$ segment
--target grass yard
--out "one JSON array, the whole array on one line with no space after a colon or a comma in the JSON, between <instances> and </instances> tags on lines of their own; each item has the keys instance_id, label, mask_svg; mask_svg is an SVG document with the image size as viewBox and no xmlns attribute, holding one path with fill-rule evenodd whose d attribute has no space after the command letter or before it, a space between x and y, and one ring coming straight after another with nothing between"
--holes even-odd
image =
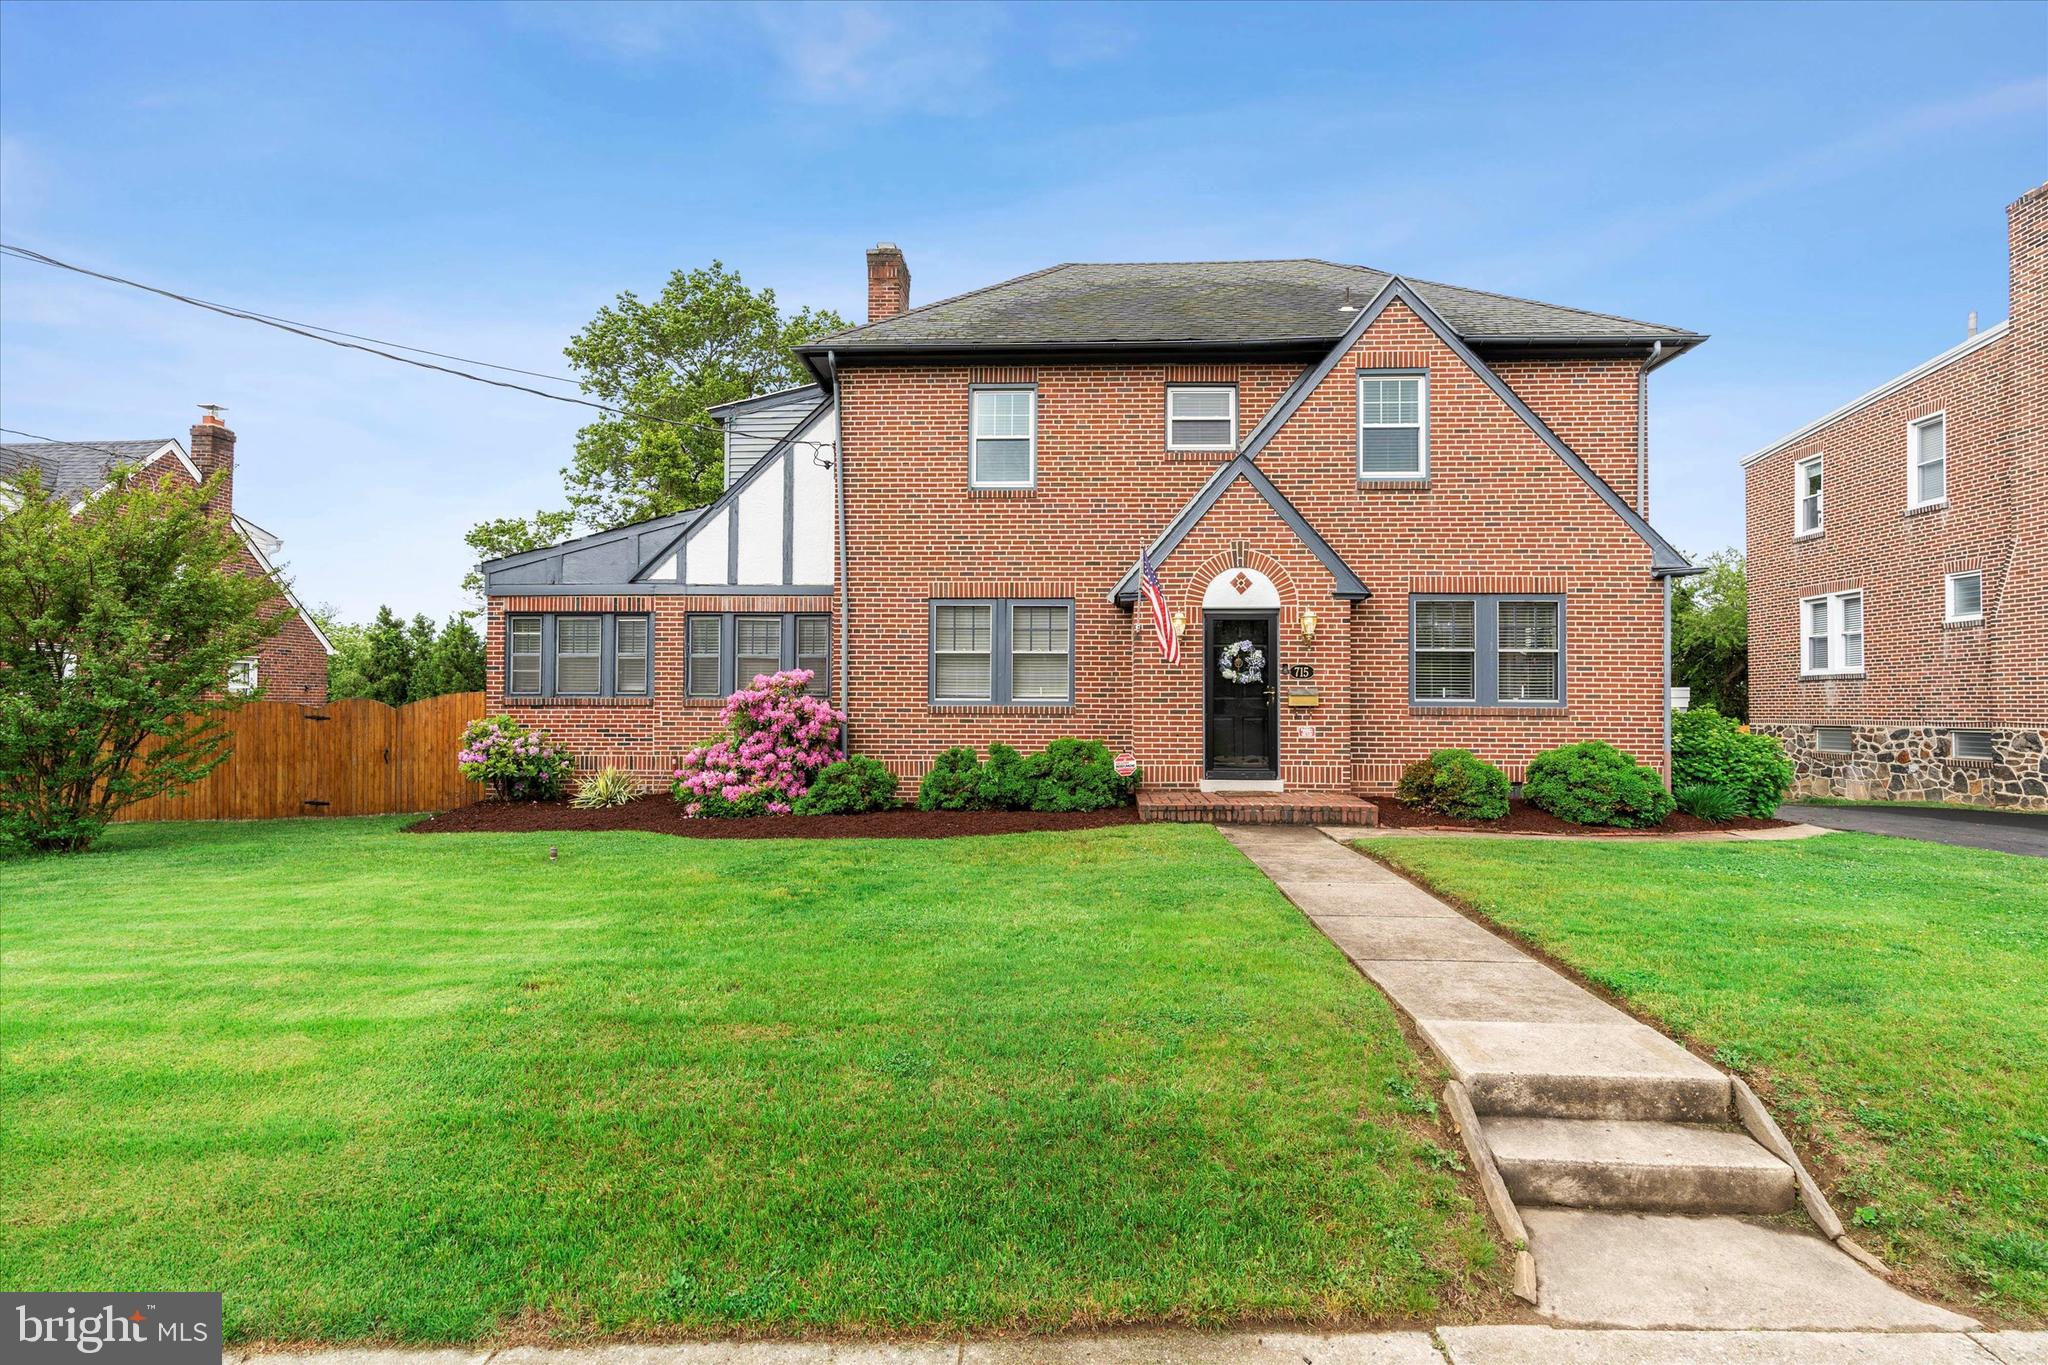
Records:
<instances>
[{"instance_id":1,"label":"grass yard","mask_svg":"<svg viewBox=\"0 0 2048 1365\"><path fill-rule=\"evenodd\" d=\"M2048 860L1869 835L1841 834L1794 842L1744 844L1555 842L1461 839L1364 840L1362 847L1503 924L1759 1083L1862 1239L1921 1286L2024 1320L2048 1319Z\"/></svg>"},{"instance_id":2,"label":"grass yard","mask_svg":"<svg viewBox=\"0 0 2048 1365\"><path fill-rule=\"evenodd\" d=\"M223 1290L230 1341L427 1342L742 1332L792 1334L1292 1317L1332 1322L1482 1315L1502 1302L1496 1249L1425 1097L1433 1090L1385 1001L1213 829L1167 825L948 841L708 841L636 833L405 836L396 818L229 825L119 825L93 855L0 862L0 1123L0 1283L18 1290L104 1286Z\"/></svg>"}]
</instances>

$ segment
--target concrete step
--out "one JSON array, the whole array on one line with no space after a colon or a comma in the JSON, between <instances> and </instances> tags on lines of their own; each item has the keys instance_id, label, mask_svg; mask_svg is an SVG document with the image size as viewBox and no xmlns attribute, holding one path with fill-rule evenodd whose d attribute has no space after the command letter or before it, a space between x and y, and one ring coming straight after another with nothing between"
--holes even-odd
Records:
<instances>
[{"instance_id":1,"label":"concrete step","mask_svg":"<svg viewBox=\"0 0 2048 1365\"><path fill-rule=\"evenodd\" d=\"M1467 1089L1479 1115L1723 1123L1732 1118L1732 1091L1727 1077L1674 1042L1640 1023L1505 1022L1420 1019L1417 1027Z\"/></svg>"},{"instance_id":2,"label":"concrete step","mask_svg":"<svg viewBox=\"0 0 2048 1365\"><path fill-rule=\"evenodd\" d=\"M1792 1168L1737 1129L1667 1122L1494 1116L1480 1122L1503 1179L1518 1205L1679 1213L1771 1214L1789 1210L1798 1200Z\"/></svg>"}]
</instances>

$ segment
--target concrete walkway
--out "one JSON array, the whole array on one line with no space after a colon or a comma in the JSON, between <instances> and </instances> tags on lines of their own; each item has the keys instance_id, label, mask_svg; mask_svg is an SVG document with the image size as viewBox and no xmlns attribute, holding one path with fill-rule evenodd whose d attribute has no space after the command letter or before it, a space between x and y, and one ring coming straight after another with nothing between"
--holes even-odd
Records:
<instances>
[{"instance_id":1,"label":"concrete walkway","mask_svg":"<svg viewBox=\"0 0 2048 1365\"><path fill-rule=\"evenodd\" d=\"M2048 814L1959 808L1881 807L1839 807L1792 804L1781 808L1779 816L1836 831L1857 831L2048 858Z\"/></svg>"},{"instance_id":2,"label":"concrete walkway","mask_svg":"<svg viewBox=\"0 0 2048 1365\"><path fill-rule=\"evenodd\" d=\"M1534 1254L1518 1263L1516 1289L1559 1323L1604 1327L1852 1331L1963 1330L1978 1324L1891 1288L1840 1246L1841 1225L1748 1088L1388 869L1312 829L1225 826L1228 837L1408 1016L1454 1077L1446 1097L1504 1234ZM1781 1214L1801 1206L1826 1232L1742 1216Z\"/></svg>"},{"instance_id":3,"label":"concrete walkway","mask_svg":"<svg viewBox=\"0 0 2048 1365\"><path fill-rule=\"evenodd\" d=\"M589 1347L419 1350L373 1349L281 1354L223 1353L224 1365L1241 1365L1604 1365L2048 1365L2048 1333L1939 1333L1673 1332L1566 1330L1540 1326L1445 1326L1434 1330L1347 1333L1158 1331L1103 1335L900 1343L713 1342L670 1345L610 1345Z\"/></svg>"}]
</instances>

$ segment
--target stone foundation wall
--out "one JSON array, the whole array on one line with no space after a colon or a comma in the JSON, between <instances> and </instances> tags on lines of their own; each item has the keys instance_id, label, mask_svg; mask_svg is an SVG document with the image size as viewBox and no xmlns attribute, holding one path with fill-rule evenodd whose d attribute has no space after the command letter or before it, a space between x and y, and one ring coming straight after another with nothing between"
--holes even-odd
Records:
<instances>
[{"instance_id":1,"label":"stone foundation wall","mask_svg":"<svg viewBox=\"0 0 2048 1365\"><path fill-rule=\"evenodd\" d=\"M2024 729L1993 730L1995 758L1965 759L1950 756L1950 727L1853 725L1850 753L1819 751L1816 726L1757 724L1753 729L1780 738L1795 769L1791 799L1820 794L1851 799L1940 801L2048 811L2048 733Z\"/></svg>"}]
</instances>

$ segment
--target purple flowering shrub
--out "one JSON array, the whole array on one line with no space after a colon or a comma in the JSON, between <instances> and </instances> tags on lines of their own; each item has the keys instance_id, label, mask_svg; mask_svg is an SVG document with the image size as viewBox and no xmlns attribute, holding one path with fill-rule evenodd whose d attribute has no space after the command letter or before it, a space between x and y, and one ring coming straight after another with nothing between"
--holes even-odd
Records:
<instances>
[{"instance_id":1,"label":"purple flowering shrub","mask_svg":"<svg viewBox=\"0 0 2048 1365\"><path fill-rule=\"evenodd\" d=\"M547 733L528 726L505 714L477 719L468 725L457 760L465 779L488 784L495 794L505 800L552 800L561 793L573 767L567 748L553 741Z\"/></svg>"},{"instance_id":2,"label":"purple flowering shrub","mask_svg":"<svg viewBox=\"0 0 2048 1365\"><path fill-rule=\"evenodd\" d=\"M843 713L803 691L814 675L810 670L794 669L755 677L753 685L731 694L720 714L726 732L708 745L686 752L674 773L672 793L691 816L718 817L788 814L821 769L835 761Z\"/></svg>"}]
</instances>

